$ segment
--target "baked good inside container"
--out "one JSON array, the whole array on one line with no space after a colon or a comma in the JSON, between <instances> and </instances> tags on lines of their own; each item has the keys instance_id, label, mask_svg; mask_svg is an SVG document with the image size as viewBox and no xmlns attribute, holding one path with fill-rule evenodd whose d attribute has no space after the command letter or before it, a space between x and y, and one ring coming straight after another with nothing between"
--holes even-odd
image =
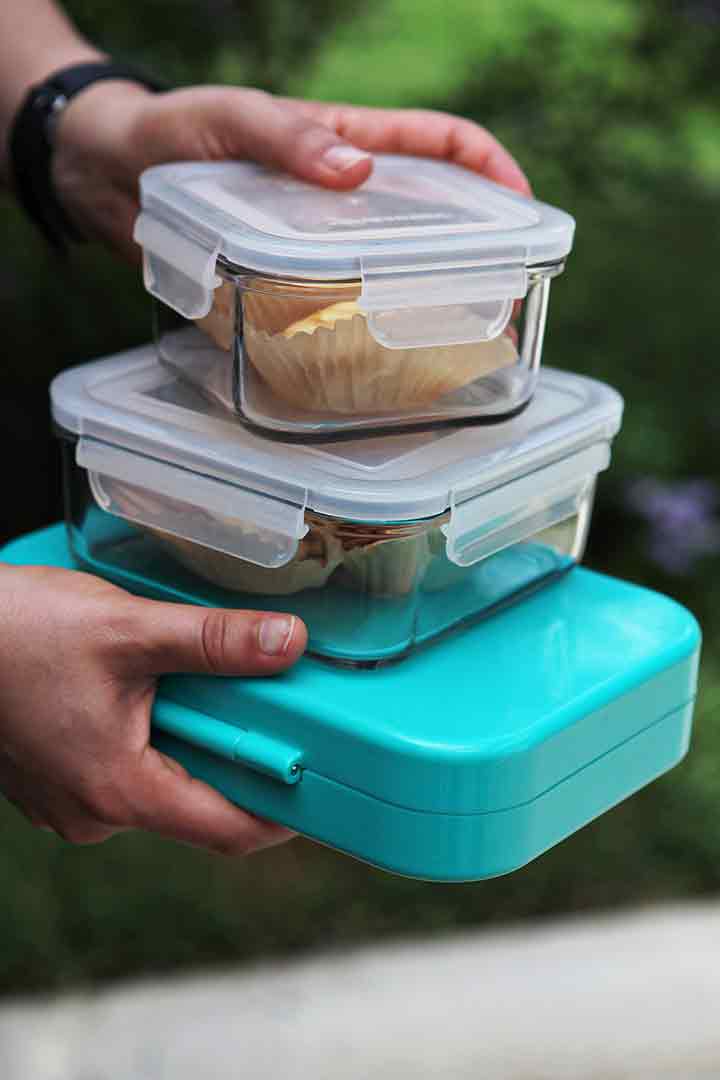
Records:
<instances>
[{"instance_id":1,"label":"baked good inside container","mask_svg":"<svg viewBox=\"0 0 720 1080\"><path fill-rule=\"evenodd\" d=\"M322 438L473 420L488 422L506 419L527 405L534 391L541 359L551 279L561 273L572 242L573 220L561 211L507 191L460 167L423 159L378 154L372 178L355 192L329 192L248 163L159 166L142 176L143 209L136 227L137 241L144 246L145 284L157 301L156 328L159 353L164 362L248 424L279 435ZM189 228L189 220L205 237L201 245ZM173 210L182 205L182 220Z\"/></svg>"},{"instance_id":2,"label":"baked good inside container","mask_svg":"<svg viewBox=\"0 0 720 1080\"><path fill-rule=\"evenodd\" d=\"M570 375L547 371L531 407L508 424L305 446L259 437L216 408L157 362L150 348L66 372L53 385L53 412L63 436L68 523L72 549L78 564L143 594L201 604L289 611L307 622L311 653L344 664L374 664L396 659L452 629L485 616L566 572L580 557L589 522L595 478L609 462L610 441L620 422L620 399L608 387Z\"/></svg>"}]
</instances>

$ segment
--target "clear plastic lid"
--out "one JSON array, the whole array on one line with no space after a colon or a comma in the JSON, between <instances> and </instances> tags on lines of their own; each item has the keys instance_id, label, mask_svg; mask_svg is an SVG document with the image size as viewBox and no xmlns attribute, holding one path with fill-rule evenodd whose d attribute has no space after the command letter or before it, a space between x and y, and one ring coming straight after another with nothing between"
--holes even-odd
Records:
<instances>
[{"instance_id":1,"label":"clear plastic lid","mask_svg":"<svg viewBox=\"0 0 720 1080\"><path fill-rule=\"evenodd\" d=\"M188 318L202 318L211 308L213 291L221 281L216 273L217 259L237 268L282 278L361 281L359 304L368 317L369 328L382 341L384 316L393 311L394 347L454 343L453 328L463 319L463 341L485 340L503 331L515 301L526 295L529 266L564 260L572 245L574 220L562 211L507 190L459 166L429 159L377 154L372 176L358 189L342 192L330 191L252 163L179 163L152 167L141 176L142 211L136 223L135 238L144 250L145 287L154 295Z\"/></svg>"},{"instance_id":2,"label":"clear plastic lid","mask_svg":"<svg viewBox=\"0 0 720 1080\"><path fill-rule=\"evenodd\" d=\"M150 346L69 370L56 378L51 390L53 416L59 427L78 437L77 460L94 478L98 502L112 511L111 480L130 484L157 496L157 517L144 522L264 565L279 566L290 560L307 531L306 511L348 521L399 524L444 515L449 557L462 565L476 560L485 549L487 523L532 516L534 505L556 493L559 506L566 492L577 492L579 478L591 480L609 464L609 443L621 424L622 400L614 390L594 380L546 369L542 374L534 400L522 414L501 425L463 427L309 446L279 442L253 434L190 389L159 364Z\"/></svg>"}]
</instances>

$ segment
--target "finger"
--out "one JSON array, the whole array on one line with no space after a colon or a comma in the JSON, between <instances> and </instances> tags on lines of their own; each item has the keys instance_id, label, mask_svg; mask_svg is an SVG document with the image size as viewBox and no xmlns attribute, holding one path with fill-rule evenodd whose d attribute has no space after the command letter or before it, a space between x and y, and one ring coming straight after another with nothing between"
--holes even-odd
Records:
<instances>
[{"instance_id":1,"label":"finger","mask_svg":"<svg viewBox=\"0 0 720 1080\"><path fill-rule=\"evenodd\" d=\"M287 171L307 180L340 189L354 187L368 177L372 168L371 154L355 147L334 130L282 104L280 100L261 91L220 87L207 87L174 92L158 103L158 118L167 113L168 124L157 124L157 137L148 152L156 161L181 159L184 152L207 159L246 158Z\"/></svg>"},{"instance_id":2,"label":"finger","mask_svg":"<svg viewBox=\"0 0 720 1080\"><path fill-rule=\"evenodd\" d=\"M95 233L96 237L115 250L127 261L134 264L140 264L142 256L141 247L133 240L133 232L135 223L140 207L136 200L128 196L117 199L112 215L98 219Z\"/></svg>"},{"instance_id":3,"label":"finger","mask_svg":"<svg viewBox=\"0 0 720 1080\"><path fill-rule=\"evenodd\" d=\"M48 822L47 815L42 811L31 808L25 807L19 799L10 796L7 792L2 792L5 797L25 818L29 824L39 831L44 831L54 833L55 829Z\"/></svg>"},{"instance_id":4,"label":"finger","mask_svg":"<svg viewBox=\"0 0 720 1080\"><path fill-rule=\"evenodd\" d=\"M54 833L55 831L54 827L49 824L45 815L40 813L27 811L26 816L29 823L35 828L39 830Z\"/></svg>"},{"instance_id":5,"label":"finger","mask_svg":"<svg viewBox=\"0 0 720 1080\"><path fill-rule=\"evenodd\" d=\"M100 193L95 192L93 199L89 201L85 190L79 191L68 189L67 184L62 191L62 205L86 240L103 242L115 250L127 261L137 264L141 258L141 249L133 239L133 228L139 209L138 201L130 194L118 188L109 186Z\"/></svg>"},{"instance_id":6,"label":"finger","mask_svg":"<svg viewBox=\"0 0 720 1080\"><path fill-rule=\"evenodd\" d=\"M341 137L338 132L299 112L287 108L277 99L265 94L252 94L249 109L239 97L237 102L228 94L226 107L219 116L218 122L227 121L227 137L234 156L249 156L254 160L283 169L305 179L334 187L353 187L366 179L372 170L372 159L368 153L352 145L352 141Z\"/></svg>"},{"instance_id":7,"label":"finger","mask_svg":"<svg viewBox=\"0 0 720 1080\"><path fill-rule=\"evenodd\" d=\"M223 854L245 855L257 850L282 843L292 838L293 834L282 826L260 820L235 806L210 786L189 776L185 770L177 770L173 761L149 746L140 761L139 770L131 785L135 826L186 843L211 849Z\"/></svg>"},{"instance_id":8,"label":"finger","mask_svg":"<svg viewBox=\"0 0 720 1080\"><path fill-rule=\"evenodd\" d=\"M504 147L484 128L469 120L430 110L389 110L288 99L281 100L293 112L316 122L327 125L354 145L367 151L408 154L448 160L474 171L523 194L531 194L530 185L519 165Z\"/></svg>"},{"instance_id":9,"label":"finger","mask_svg":"<svg viewBox=\"0 0 720 1080\"><path fill-rule=\"evenodd\" d=\"M119 661L125 672L145 676L176 672L189 672L219 675L272 675L290 666L304 653L307 642L307 631L301 620L291 614L254 611L214 609L144 600L133 600L125 627L129 648L122 651Z\"/></svg>"},{"instance_id":10,"label":"finger","mask_svg":"<svg viewBox=\"0 0 720 1080\"><path fill-rule=\"evenodd\" d=\"M126 261L137 266L142 262L142 249L133 238L134 225L140 208L139 204L129 199L124 199L117 207L115 212L111 217L98 222L89 239L99 240L113 249Z\"/></svg>"},{"instance_id":11,"label":"finger","mask_svg":"<svg viewBox=\"0 0 720 1080\"><path fill-rule=\"evenodd\" d=\"M71 844L83 846L99 844L121 832L127 831L128 826L115 824L111 825L100 820L94 815L86 810L81 801L66 793L44 793L41 801L47 805L27 804L26 800L6 790L5 795L18 809L35 829L55 835Z\"/></svg>"},{"instance_id":12,"label":"finger","mask_svg":"<svg viewBox=\"0 0 720 1080\"><path fill-rule=\"evenodd\" d=\"M67 821L63 820L48 827L49 831L56 833L60 838L75 846L89 846L103 843L117 834L126 830L116 826L111 827L87 818L72 818Z\"/></svg>"}]
</instances>

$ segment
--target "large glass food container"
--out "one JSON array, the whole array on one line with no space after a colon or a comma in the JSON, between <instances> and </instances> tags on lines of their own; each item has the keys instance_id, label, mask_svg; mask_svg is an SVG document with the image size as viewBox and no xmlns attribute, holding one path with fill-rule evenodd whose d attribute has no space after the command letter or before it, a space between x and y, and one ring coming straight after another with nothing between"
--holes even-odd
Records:
<instances>
[{"instance_id":1,"label":"large glass food container","mask_svg":"<svg viewBox=\"0 0 720 1080\"><path fill-rule=\"evenodd\" d=\"M328 438L340 433L428 427L445 422L504 420L521 410L532 398L540 365L551 279L561 272L572 243L574 220L562 211L504 189L460 167L426 159L379 154L371 178L356 191L329 191L249 163L182 163L153 167L141 177L142 208L134 235L143 248L145 286L156 299L156 329L160 358L184 379L255 427L287 436Z\"/></svg>"},{"instance_id":2,"label":"large glass food container","mask_svg":"<svg viewBox=\"0 0 720 1080\"><path fill-rule=\"evenodd\" d=\"M529 409L504 425L448 429L307 446L265 439L246 429L159 363L151 346L67 371L56 379L52 388L53 416L65 448L67 517L72 552L80 565L145 595L215 606L253 607L294 612L307 622L312 653L346 664L371 665L397 658L446 631L483 616L564 573L581 557L589 523L596 477L609 463L611 441L621 422L620 396L602 383L545 369Z\"/></svg>"}]
</instances>

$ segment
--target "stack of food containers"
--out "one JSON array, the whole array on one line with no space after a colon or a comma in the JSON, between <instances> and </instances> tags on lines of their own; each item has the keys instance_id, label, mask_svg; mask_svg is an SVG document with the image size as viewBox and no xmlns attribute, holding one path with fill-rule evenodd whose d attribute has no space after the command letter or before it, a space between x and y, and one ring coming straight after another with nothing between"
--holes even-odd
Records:
<instances>
[{"instance_id":1,"label":"stack of food containers","mask_svg":"<svg viewBox=\"0 0 720 1080\"><path fill-rule=\"evenodd\" d=\"M586 541L596 477L608 464L623 405L615 390L589 379L540 367L550 284L572 247L573 219L560 211L509 192L455 166L424 160L380 156L371 179L356 192L331 192L243 163L165 165L145 173L136 236L144 250L145 283L155 299L157 343L64 372L52 385L53 415L64 446L69 548L54 530L23 539L5 559L85 567L142 595L204 605L293 611L308 624L310 658L273 680L179 675L162 680L153 707L153 744L238 805L393 872L450 882L488 877L522 865L676 764L687 750L695 691L700 632L691 616L671 600L575 566Z\"/></svg>"},{"instance_id":2,"label":"stack of food containers","mask_svg":"<svg viewBox=\"0 0 720 1080\"><path fill-rule=\"evenodd\" d=\"M562 574L580 558L586 538L596 477L607 465L623 407L615 391L590 379L540 368L550 285L571 249L574 222L566 213L503 189L457 166L423 159L379 155L371 179L355 192L330 192L247 163L179 164L156 167L144 174L136 238L143 248L146 287L156 300L157 347L73 370L55 383L54 418L66 446L70 538L79 563L148 593L210 605L251 606L297 612L309 626L311 652L341 663L368 665L395 659L453 627L470 622Z\"/></svg>"}]
</instances>

